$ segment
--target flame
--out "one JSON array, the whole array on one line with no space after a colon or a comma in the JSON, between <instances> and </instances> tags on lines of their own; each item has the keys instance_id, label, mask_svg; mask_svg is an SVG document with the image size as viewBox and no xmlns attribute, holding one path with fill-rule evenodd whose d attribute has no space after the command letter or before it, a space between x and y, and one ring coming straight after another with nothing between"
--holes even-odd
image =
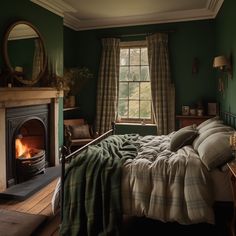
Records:
<instances>
[{"instance_id":1,"label":"flame","mask_svg":"<svg viewBox=\"0 0 236 236\"><path fill-rule=\"evenodd\" d=\"M24 145L18 137L15 142L16 154L16 158L20 158L18 157L23 156L25 158L31 158L30 149L25 143Z\"/></svg>"}]
</instances>

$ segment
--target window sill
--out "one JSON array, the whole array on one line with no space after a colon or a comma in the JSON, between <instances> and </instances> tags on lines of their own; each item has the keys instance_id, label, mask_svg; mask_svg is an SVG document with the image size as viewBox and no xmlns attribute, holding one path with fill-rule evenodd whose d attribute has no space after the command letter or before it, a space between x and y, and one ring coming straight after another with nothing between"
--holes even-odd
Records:
<instances>
[{"instance_id":1,"label":"window sill","mask_svg":"<svg viewBox=\"0 0 236 236\"><path fill-rule=\"evenodd\" d=\"M143 123L145 124L139 123L129 123L125 122L127 123L123 122L118 122L120 123L115 123L116 127L118 125L122 125L120 126L124 125L139 126L156 126L156 124L150 123Z\"/></svg>"}]
</instances>

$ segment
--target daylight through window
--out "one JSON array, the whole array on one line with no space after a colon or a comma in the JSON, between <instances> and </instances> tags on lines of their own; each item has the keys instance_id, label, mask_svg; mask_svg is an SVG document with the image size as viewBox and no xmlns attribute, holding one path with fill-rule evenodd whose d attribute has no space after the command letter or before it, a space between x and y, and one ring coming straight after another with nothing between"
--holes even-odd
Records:
<instances>
[{"instance_id":1,"label":"daylight through window","mask_svg":"<svg viewBox=\"0 0 236 236\"><path fill-rule=\"evenodd\" d=\"M119 86L119 96L118 115L122 121L126 121L139 122L143 120L147 121L151 121L151 89L149 73L149 68L147 51L147 47L142 47L126 47L120 49L120 63Z\"/></svg>"}]
</instances>

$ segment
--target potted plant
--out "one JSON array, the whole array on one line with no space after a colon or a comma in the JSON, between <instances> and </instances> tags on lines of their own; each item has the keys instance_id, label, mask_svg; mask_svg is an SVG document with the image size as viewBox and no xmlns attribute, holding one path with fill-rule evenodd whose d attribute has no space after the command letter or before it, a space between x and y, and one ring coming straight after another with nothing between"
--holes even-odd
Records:
<instances>
[{"instance_id":1,"label":"potted plant","mask_svg":"<svg viewBox=\"0 0 236 236\"><path fill-rule=\"evenodd\" d=\"M58 81L56 83L58 88L63 90L64 92L64 106L67 107L71 107L75 106L75 97L88 81L92 78L93 78L93 75L87 67L75 67L71 68L66 68L64 71L64 75L61 77L57 76L56 80Z\"/></svg>"}]
</instances>

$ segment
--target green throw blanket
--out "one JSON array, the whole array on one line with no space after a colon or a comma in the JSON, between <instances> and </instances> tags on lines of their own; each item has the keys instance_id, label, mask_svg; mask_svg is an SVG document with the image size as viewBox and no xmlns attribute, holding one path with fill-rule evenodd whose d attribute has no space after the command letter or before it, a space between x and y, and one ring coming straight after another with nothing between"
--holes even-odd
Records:
<instances>
[{"instance_id":1,"label":"green throw blanket","mask_svg":"<svg viewBox=\"0 0 236 236\"><path fill-rule=\"evenodd\" d=\"M63 220L61 225L60 234L66 236L106 236L110 235L114 236L119 235L122 216L121 207L122 209L121 196L121 167L123 162L129 158L133 159L137 153L137 147L132 143L138 139L138 135L113 135L101 141L98 145L91 146L80 154L71 162L66 171L65 180L64 191Z\"/></svg>"}]
</instances>

